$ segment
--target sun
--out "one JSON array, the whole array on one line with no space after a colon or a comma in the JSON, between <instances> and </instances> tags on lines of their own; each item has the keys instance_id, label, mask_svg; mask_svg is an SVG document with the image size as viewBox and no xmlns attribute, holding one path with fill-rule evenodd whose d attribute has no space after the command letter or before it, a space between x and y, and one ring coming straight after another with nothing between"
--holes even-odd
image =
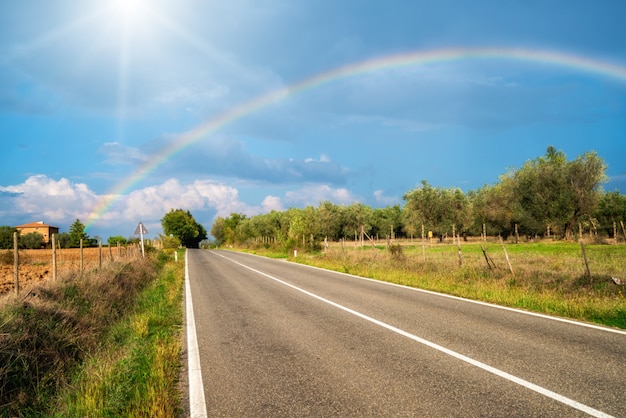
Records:
<instances>
[{"instance_id":1,"label":"sun","mask_svg":"<svg viewBox=\"0 0 626 418\"><path fill-rule=\"evenodd\" d=\"M141 0L113 0L111 6L113 12L120 18L126 21L136 21L140 20L144 17L148 10L146 4Z\"/></svg>"}]
</instances>

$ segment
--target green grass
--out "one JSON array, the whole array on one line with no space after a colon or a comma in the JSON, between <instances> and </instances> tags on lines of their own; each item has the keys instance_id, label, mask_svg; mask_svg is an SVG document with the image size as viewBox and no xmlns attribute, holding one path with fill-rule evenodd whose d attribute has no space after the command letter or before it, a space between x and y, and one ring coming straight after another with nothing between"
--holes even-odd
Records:
<instances>
[{"instance_id":1,"label":"green grass","mask_svg":"<svg viewBox=\"0 0 626 418\"><path fill-rule=\"evenodd\" d=\"M167 417L179 415L181 410L180 392L177 386L180 365L184 263L174 263L171 256L153 254L148 258L114 263L84 274L75 272L40 285L24 296L6 295L0 303L0 417L101 417L134 416Z\"/></svg>"},{"instance_id":2,"label":"green grass","mask_svg":"<svg viewBox=\"0 0 626 418\"><path fill-rule=\"evenodd\" d=\"M74 388L63 399L54 416L63 416L115 417L119 416L140 417L168 417L180 415L181 402L177 384L180 367L182 314L183 263L175 264L169 263L164 266L155 282L139 295L136 309L132 314L111 328L102 349L78 371L72 384Z\"/></svg>"}]
</instances>

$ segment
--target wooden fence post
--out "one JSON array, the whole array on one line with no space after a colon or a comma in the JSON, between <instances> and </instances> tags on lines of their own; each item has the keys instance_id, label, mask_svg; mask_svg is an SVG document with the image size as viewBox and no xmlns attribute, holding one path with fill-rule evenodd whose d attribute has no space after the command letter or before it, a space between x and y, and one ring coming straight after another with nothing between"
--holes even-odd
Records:
<instances>
[{"instance_id":1,"label":"wooden fence post","mask_svg":"<svg viewBox=\"0 0 626 418\"><path fill-rule=\"evenodd\" d=\"M501 244L504 251L506 260L509 267L509 269L512 275L514 275L513 269L509 259L508 253L505 246L501 236L499 236L499 240Z\"/></svg>"},{"instance_id":2,"label":"wooden fence post","mask_svg":"<svg viewBox=\"0 0 626 418\"><path fill-rule=\"evenodd\" d=\"M102 267L103 252L102 251L102 242L100 239L99 244L99 269L103 268Z\"/></svg>"},{"instance_id":3,"label":"wooden fence post","mask_svg":"<svg viewBox=\"0 0 626 418\"><path fill-rule=\"evenodd\" d=\"M461 235L457 234L458 253L459 266L462 267L462 252L461 247L460 236Z\"/></svg>"},{"instance_id":4,"label":"wooden fence post","mask_svg":"<svg viewBox=\"0 0 626 418\"><path fill-rule=\"evenodd\" d=\"M56 249L56 234L52 234L52 279L55 280L57 279L57 270Z\"/></svg>"},{"instance_id":5,"label":"wooden fence post","mask_svg":"<svg viewBox=\"0 0 626 418\"><path fill-rule=\"evenodd\" d=\"M82 276L84 269L84 255L83 244L83 240L81 237L80 242L80 265L80 272Z\"/></svg>"},{"instance_id":6,"label":"wooden fence post","mask_svg":"<svg viewBox=\"0 0 626 418\"><path fill-rule=\"evenodd\" d=\"M18 296L20 291L19 286L19 261L18 238L18 232L14 232L13 236L14 246L14 275L15 291Z\"/></svg>"},{"instance_id":7,"label":"wooden fence post","mask_svg":"<svg viewBox=\"0 0 626 418\"><path fill-rule=\"evenodd\" d=\"M493 269L491 264L485 248L482 244L481 246L481 249L488 267L489 270Z\"/></svg>"}]
</instances>

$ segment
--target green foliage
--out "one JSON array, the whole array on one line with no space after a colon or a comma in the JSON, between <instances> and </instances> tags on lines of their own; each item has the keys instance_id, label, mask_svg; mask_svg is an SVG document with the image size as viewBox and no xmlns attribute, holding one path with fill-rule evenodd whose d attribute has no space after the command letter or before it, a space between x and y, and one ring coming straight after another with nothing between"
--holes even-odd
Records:
<instances>
[{"instance_id":1,"label":"green foliage","mask_svg":"<svg viewBox=\"0 0 626 418\"><path fill-rule=\"evenodd\" d=\"M86 246L88 245L89 236L85 233L85 225L81 223L79 219L76 219L70 227L69 232L69 239L68 246L72 248L76 248L80 246L80 241L83 240L83 245Z\"/></svg>"},{"instance_id":2,"label":"green foliage","mask_svg":"<svg viewBox=\"0 0 626 418\"><path fill-rule=\"evenodd\" d=\"M189 211L185 211L181 209L172 210L161 219L162 226L165 235L171 235L179 239L183 246L190 248L198 248L201 241L207 238L207 233L204 227L195 220Z\"/></svg>"},{"instance_id":3,"label":"green foliage","mask_svg":"<svg viewBox=\"0 0 626 418\"><path fill-rule=\"evenodd\" d=\"M179 238L173 236L169 236L159 235L159 239L161 242L162 246L164 250L166 249L170 250L173 249L177 249L181 246L181 242Z\"/></svg>"},{"instance_id":4,"label":"green foliage","mask_svg":"<svg viewBox=\"0 0 626 418\"><path fill-rule=\"evenodd\" d=\"M65 232L64 232L57 234L57 240L58 244L56 245L60 245L63 248L70 248L70 237L69 233Z\"/></svg>"},{"instance_id":5,"label":"green foliage","mask_svg":"<svg viewBox=\"0 0 626 418\"><path fill-rule=\"evenodd\" d=\"M569 162L564 153L549 146L545 155L527 162L520 168L506 173L493 185L486 185L478 190L465 193L457 188L441 188L432 186L424 179L418 187L404 194L405 206L396 205L384 208L372 208L362 204L336 205L328 201L321 202L318 207L292 208L282 212L274 211L249 218L242 214L233 213L228 218L218 217L212 225L211 233L218 245L258 247L274 246L288 253L295 247L316 252L325 240L359 239L362 233L377 239L412 237L419 237L424 226L424 232L432 231L437 238L454 233L465 236L482 235L484 225L489 236L500 235L506 238L517 230L524 237L543 236L550 225L551 235L557 234L561 237L572 238L580 223L585 230L595 229L598 223L601 232L613 236L613 223L626 219L626 197L618 193L602 194L601 185L605 178L606 164L593 152L588 152Z\"/></svg>"},{"instance_id":6,"label":"green foliage","mask_svg":"<svg viewBox=\"0 0 626 418\"><path fill-rule=\"evenodd\" d=\"M112 236L108 238L107 243L112 246L116 246L119 242L120 245L125 245L129 242L128 241L125 237L119 236Z\"/></svg>"},{"instance_id":7,"label":"green foliage","mask_svg":"<svg viewBox=\"0 0 626 418\"><path fill-rule=\"evenodd\" d=\"M617 190L609 193L605 193L600 200L596 214L599 225L599 229L605 231L607 235L613 237L613 226L614 222L619 232L621 229L620 221L626 222L626 196L621 194Z\"/></svg>"},{"instance_id":8,"label":"green foliage","mask_svg":"<svg viewBox=\"0 0 626 418\"><path fill-rule=\"evenodd\" d=\"M12 249L14 246L14 240L13 236L14 232L18 232L15 228L8 226L0 226L0 249Z\"/></svg>"},{"instance_id":9,"label":"green foliage","mask_svg":"<svg viewBox=\"0 0 626 418\"><path fill-rule=\"evenodd\" d=\"M42 234L36 232L32 232L24 235L20 235L19 240L19 247L26 249L38 249L43 247L44 243L44 238Z\"/></svg>"},{"instance_id":10,"label":"green foliage","mask_svg":"<svg viewBox=\"0 0 626 418\"><path fill-rule=\"evenodd\" d=\"M446 189L433 187L425 180L423 180L421 186L405 194L403 198L406 202L404 209L404 219L406 224L412 226L412 230L417 230L418 226L424 225L427 230L431 230L437 235L443 235L448 231L452 231L453 225L457 231L463 231L469 224L469 220L470 216L469 211L470 205L467 198L460 189L454 188Z\"/></svg>"}]
</instances>

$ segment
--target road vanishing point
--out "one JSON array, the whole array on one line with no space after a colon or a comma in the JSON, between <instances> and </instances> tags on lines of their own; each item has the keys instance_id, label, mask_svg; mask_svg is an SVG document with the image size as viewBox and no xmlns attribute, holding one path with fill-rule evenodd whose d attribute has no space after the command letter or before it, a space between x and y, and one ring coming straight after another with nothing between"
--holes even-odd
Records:
<instances>
[{"instance_id":1,"label":"road vanishing point","mask_svg":"<svg viewBox=\"0 0 626 418\"><path fill-rule=\"evenodd\" d=\"M263 257L229 251L187 250L185 295L189 389L189 417L365 417L375 416L432 417L516 416L531 417L626 417L626 331L516 310Z\"/></svg>"}]
</instances>

